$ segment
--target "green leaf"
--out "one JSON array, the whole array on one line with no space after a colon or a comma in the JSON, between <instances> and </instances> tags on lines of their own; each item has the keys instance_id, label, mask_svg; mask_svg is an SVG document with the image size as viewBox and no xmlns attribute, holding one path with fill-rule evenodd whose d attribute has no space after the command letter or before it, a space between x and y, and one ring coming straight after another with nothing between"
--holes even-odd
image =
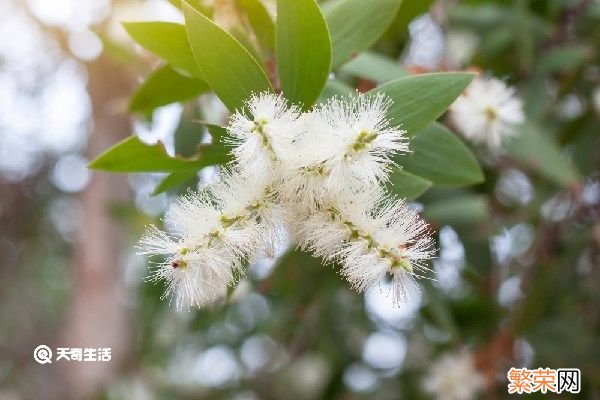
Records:
<instances>
[{"instance_id":1,"label":"green leaf","mask_svg":"<svg viewBox=\"0 0 600 400\"><path fill-rule=\"evenodd\" d=\"M213 10L211 6L206 5L204 0L187 0L188 4L189 4L197 10L208 17L211 17L212 13ZM182 0L167 0L176 7L180 9L182 8Z\"/></svg>"},{"instance_id":2,"label":"green leaf","mask_svg":"<svg viewBox=\"0 0 600 400\"><path fill-rule=\"evenodd\" d=\"M477 29L488 30L490 26L500 27L501 26L512 26L516 24L514 10L510 7L497 4L482 4L478 6L468 5L457 5L449 10L449 20L458 26L464 26Z\"/></svg>"},{"instance_id":3,"label":"green leaf","mask_svg":"<svg viewBox=\"0 0 600 400\"><path fill-rule=\"evenodd\" d=\"M202 75L197 65L189 45L184 25L167 22L132 22L123 24L130 36L140 45L165 61L174 67L182 70L191 76L202 79Z\"/></svg>"},{"instance_id":4,"label":"green leaf","mask_svg":"<svg viewBox=\"0 0 600 400\"><path fill-rule=\"evenodd\" d=\"M187 77L180 74L167 64L155 70L137 90L130 101L129 107L130 111L150 114L155 108L176 102L189 100L210 89L208 85L202 80Z\"/></svg>"},{"instance_id":5,"label":"green leaf","mask_svg":"<svg viewBox=\"0 0 600 400\"><path fill-rule=\"evenodd\" d=\"M196 154L197 146L203 142L207 130L198 125L195 121L203 117L202 110L198 103L189 103L184 106L180 117L178 125L173 134L173 146L176 154L185 157L192 157Z\"/></svg>"},{"instance_id":6,"label":"green leaf","mask_svg":"<svg viewBox=\"0 0 600 400\"><path fill-rule=\"evenodd\" d=\"M194 123L204 126L210 134L212 138L212 143L219 144L224 144L224 140L228 135L227 129L218 125L209 123L209 122L199 120L195 120Z\"/></svg>"},{"instance_id":7,"label":"green leaf","mask_svg":"<svg viewBox=\"0 0 600 400\"><path fill-rule=\"evenodd\" d=\"M261 65L262 61L262 56L255 44L251 39L248 31L241 25L234 25L227 30L228 33L243 46L248 53Z\"/></svg>"},{"instance_id":8,"label":"green leaf","mask_svg":"<svg viewBox=\"0 0 600 400\"><path fill-rule=\"evenodd\" d=\"M319 99L319 103L325 102L332 97L336 96L339 97L349 97L354 96L356 92L353 88L341 81L333 79L329 79L326 83L322 93L321 94Z\"/></svg>"},{"instance_id":9,"label":"green leaf","mask_svg":"<svg viewBox=\"0 0 600 400\"><path fill-rule=\"evenodd\" d=\"M552 49L541 57L538 63L537 67L540 71L547 72L557 72L564 71L566 72L574 70L584 63L592 56L593 52L585 46L567 45Z\"/></svg>"},{"instance_id":10,"label":"green leaf","mask_svg":"<svg viewBox=\"0 0 600 400\"><path fill-rule=\"evenodd\" d=\"M263 49L273 51L275 47L275 26L273 21L266 8L260 0L237 0L237 4L240 9L244 11L246 15L254 33Z\"/></svg>"},{"instance_id":11,"label":"green leaf","mask_svg":"<svg viewBox=\"0 0 600 400\"><path fill-rule=\"evenodd\" d=\"M152 197L162 193L174 188L182 185L190 181L197 176L197 170L194 169L190 170L186 170L173 172L168 175L160 182L152 193Z\"/></svg>"},{"instance_id":12,"label":"green leaf","mask_svg":"<svg viewBox=\"0 0 600 400\"><path fill-rule=\"evenodd\" d=\"M331 65L331 43L327 26L324 18L315 0L278 0L277 5L276 40L276 46L278 69L282 92L287 99L293 103L303 105L305 109L311 107L322 91L328 76Z\"/></svg>"},{"instance_id":13,"label":"green leaf","mask_svg":"<svg viewBox=\"0 0 600 400\"><path fill-rule=\"evenodd\" d=\"M368 79L380 83L384 83L393 80L409 76L408 72L402 68L395 62L387 57L374 53L364 52L344 65L340 70L340 71L356 77Z\"/></svg>"},{"instance_id":14,"label":"green leaf","mask_svg":"<svg viewBox=\"0 0 600 400\"><path fill-rule=\"evenodd\" d=\"M433 123L413 137L410 143L411 154L396 157L396 161L407 171L426 179L438 186L464 186L482 182L484 177L476 158L466 146L451 132L439 123Z\"/></svg>"},{"instance_id":15,"label":"green leaf","mask_svg":"<svg viewBox=\"0 0 600 400\"><path fill-rule=\"evenodd\" d=\"M206 166L224 163L228 161L228 151L223 145L209 145L199 146L197 155L193 158L172 157L168 155L162 143L151 145L144 143L136 136L131 136L118 143L103 153L90 163L89 168L113 172L170 172L182 170L197 170Z\"/></svg>"},{"instance_id":16,"label":"green leaf","mask_svg":"<svg viewBox=\"0 0 600 400\"><path fill-rule=\"evenodd\" d=\"M183 9L186 22L186 29L191 47L197 63L206 81L225 105L231 111L242 108L245 100L253 94L273 90L263 69L247 50L234 38L228 33L192 7L184 2Z\"/></svg>"},{"instance_id":17,"label":"green leaf","mask_svg":"<svg viewBox=\"0 0 600 400\"><path fill-rule=\"evenodd\" d=\"M399 169L395 169L390 173L389 182L390 190L401 198L408 200L416 199L432 186L432 182L403 170Z\"/></svg>"},{"instance_id":18,"label":"green leaf","mask_svg":"<svg viewBox=\"0 0 600 400\"><path fill-rule=\"evenodd\" d=\"M480 195L470 194L468 195L455 196L429 203L423 213L425 218L439 225L471 225L476 224L484 220L487 216L487 202L484 196Z\"/></svg>"},{"instance_id":19,"label":"green leaf","mask_svg":"<svg viewBox=\"0 0 600 400\"><path fill-rule=\"evenodd\" d=\"M331 37L333 52L332 67L335 69L356 55L373 45L382 35L391 24L396 15L402 0L344 0L336 2L325 9L325 16Z\"/></svg>"},{"instance_id":20,"label":"green leaf","mask_svg":"<svg viewBox=\"0 0 600 400\"><path fill-rule=\"evenodd\" d=\"M473 78L475 74L459 72L461 73L436 73L411 76L392 81L370 91L369 93L384 93L394 101L388 112L388 116L397 124L407 131L408 136L412 136L418 131L424 128L444 113L444 112L460 94Z\"/></svg>"},{"instance_id":21,"label":"green leaf","mask_svg":"<svg viewBox=\"0 0 600 400\"><path fill-rule=\"evenodd\" d=\"M214 143L219 143L223 144L225 139L228 135L227 129L218 125L203 123L207 128L212 137L213 144Z\"/></svg>"},{"instance_id":22,"label":"green leaf","mask_svg":"<svg viewBox=\"0 0 600 400\"><path fill-rule=\"evenodd\" d=\"M559 185L566 187L580 180L580 175L576 168L565 157L556 143L550 138L542 132L542 128L534 123L530 122L523 125L520 129L520 135L507 140L505 146L509 154L526 166Z\"/></svg>"}]
</instances>

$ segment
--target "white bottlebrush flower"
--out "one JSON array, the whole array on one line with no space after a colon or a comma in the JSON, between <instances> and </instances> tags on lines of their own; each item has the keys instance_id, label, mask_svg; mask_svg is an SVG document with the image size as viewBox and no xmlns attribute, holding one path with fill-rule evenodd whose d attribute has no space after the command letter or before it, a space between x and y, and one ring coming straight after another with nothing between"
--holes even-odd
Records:
<instances>
[{"instance_id":1,"label":"white bottlebrush flower","mask_svg":"<svg viewBox=\"0 0 600 400\"><path fill-rule=\"evenodd\" d=\"M338 261L341 249L347 244L350 234L347 226L339 216L340 212L352 216L353 221L359 220L365 224L372 223L373 220L370 215L370 211L375 209L385 195L382 189L377 186L370 186L359 192L349 187L338 193L331 192L322 198L317 210L299 224L298 241L302 247L329 262ZM368 229L377 229L374 225Z\"/></svg>"},{"instance_id":2,"label":"white bottlebrush flower","mask_svg":"<svg viewBox=\"0 0 600 400\"><path fill-rule=\"evenodd\" d=\"M234 276L232 267L235 263L234 257L221 245L214 244L210 245L211 237L200 238L190 233L182 235L165 233L152 225L140 241L140 254L151 254L162 255L166 257L164 261L154 266L149 280L154 281L165 280L167 287L164 296L175 302L177 309L184 309L191 306L196 306L200 307L210 303L223 295L229 283L233 280Z\"/></svg>"},{"instance_id":3,"label":"white bottlebrush flower","mask_svg":"<svg viewBox=\"0 0 600 400\"><path fill-rule=\"evenodd\" d=\"M404 135L404 131L392 125L386 114L391 104L391 100L382 94L373 95L361 94L350 99L334 98L321 107L317 107L306 119L306 137L310 140L303 140L312 144L313 162L305 167L316 168L323 168L327 176L326 186L334 192L346 187L353 179L372 184L386 179L394 154L408 151L408 143Z\"/></svg>"},{"instance_id":4,"label":"white bottlebrush flower","mask_svg":"<svg viewBox=\"0 0 600 400\"><path fill-rule=\"evenodd\" d=\"M232 138L231 142L235 146L232 152L239 167L254 174L270 175L274 172L278 161L288 159L292 143L301 127L297 122L301 112L297 106L289 106L283 96L265 93L252 96L246 103L246 110L238 110L232 115L227 129Z\"/></svg>"},{"instance_id":5,"label":"white bottlebrush flower","mask_svg":"<svg viewBox=\"0 0 600 400\"><path fill-rule=\"evenodd\" d=\"M484 384L484 377L479 373L475 367L472 354L465 350L455 353L447 353L433 363L429 369L422 383L425 391L433 395L436 400L468 400L475 399L479 391L483 390Z\"/></svg>"},{"instance_id":6,"label":"white bottlebrush flower","mask_svg":"<svg viewBox=\"0 0 600 400\"><path fill-rule=\"evenodd\" d=\"M408 151L408 145L403 131L391 125L386 113L392 102L383 95L358 95L352 98L335 98L305 114L298 121L302 128L294 141L294 148L286 161L286 174L279 190L284 200L298 205L298 209L303 214L313 211L328 191L335 193L349 187L358 188L377 185L386 179L394 154Z\"/></svg>"},{"instance_id":7,"label":"white bottlebrush flower","mask_svg":"<svg viewBox=\"0 0 600 400\"><path fill-rule=\"evenodd\" d=\"M259 250L269 251L284 239L282 225L286 219L284 209L276 203L271 186L272 181L260 175L248 176L232 170L222 171L220 180L208 186L201 193L190 193L171 206L166 215L165 222L172 233L167 233L151 226L140 242L141 254L166 255L166 260L155 268L150 280L165 280L167 284L166 294L174 299L178 308L195 305L201 306L215 300L224 294L227 287L241 271L243 262L249 259Z\"/></svg>"},{"instance_id":8,"label":"white bottlebrush flower","mask_svg":"<svg viewBox=\"0 0 600 400\"><path fill-rule=\"evenodd\" d=\"M486 143L490 149L500 148L503 138L514 135L516 126L524 122L523 103L517 96L514 88L507 86L505 82L495 78L485 78L481 77L475 79L450 107L450 116L458 131L467 138L477 143Z\"/></svg>"},{"instance_id":9,"label":"white bottlebrush flower","mask_svg":"<svg viewBox=\"0 0 600 400\"><path fill-rule=\"evenodd\" d=\"M304 114L296 106L289 106L281 96L264 93L252 97L245 105L245 110L234 113L227 128L233 145L234 165L220 172L216 181L208 185L199 193L190 193L171 206L164 218L169 234L152 226L140 242L141 253L161 255L166 259L156 267L150 279L167 281L166 295L171 297L179 308L205 305L224 295L228 286L243 273L243 265L259 255L273 256L290 237L297 236L301 246L330 262L342 264L341 274L359 291L372 287L386 277L392 280L394 302L407 301L418 288L414 278L423 278L428 269L425 262L433 256L432 243L426 224L403 203L387 198L383 188L394 154L409 151L404 131L392 126L386 114L392 102L383 95L361 95L345 100L335 99Z\"/></svg>"},{"instance_id":10,"label":"white bottlebrush flower","mask_svg":"<svg viewBox=\"0 0 600 400\"><path fill-rule=\"evenodd\" d=\"M358 193L340 192L327 198L320 211L313 214L302 223L302 228L299 236L302 246L328 261L341 263L341 273L358 292L375 286L388 276L392 281L393 299L395 303L406 302L411 299L418 288L414 279L425 278L424 274L429 270L425 263L434 256L433 243L426 224L417 214L402 202L384 197L380 188L375 188Z\"/></svg>"},{"instance_id":11,"label":"white bottlebrush flower","mask_svg":"<svg viewBox=\"0 0 600 400\"><path fill-rule=\"evenodd\" d=\"M287 227L291 219L290 210L280 203L276 191L276 185L278 181L269 176L241 171L227 170L221 172L221 181L211 187L210 192L223 216L221 218L227 221L236 221L237 228L223 233L224 237L233 233L240 237L236 242L243 242L245 238L249 248L245 253L250 254L254 251L270 255L276 253L286 240Z\"/></svg>"},{"instance_id":12,"label":"white bottlebrush flower","mask_svg":"<svg viewBox=\"0 0 600 400\"><path fill-rule=\"evenodd\" d=\"M285 176L281 181L277 189L279 198L297 215L296 222L315 211L324 195L325 191L325 184L327 177L322 167L317 166L313 167L302 167L294 169L286 169Z\"/></svg>"}]
</instances>

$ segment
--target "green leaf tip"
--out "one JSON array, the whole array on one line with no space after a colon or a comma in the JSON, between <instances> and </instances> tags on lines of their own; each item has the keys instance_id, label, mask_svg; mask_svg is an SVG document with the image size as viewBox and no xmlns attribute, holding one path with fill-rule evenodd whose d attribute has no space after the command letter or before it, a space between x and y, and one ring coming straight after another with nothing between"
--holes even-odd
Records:
<instances>
[{"instance_id":1,"label":"green leaf tip","mask_svg":"<svg viewBox=\"0 0 600 400\"><path fill-rule=\"evenodd\" d=\"M467 72L443 72L408 76L391 81L372 90L368 93L376 94L383 93L394 102L388 111L388 116L394 124L401 125L408 135L412 136L433 122L443 114L474 78L475 74Z\"/></svg>"},{"instance_id":2,"label":"green leaf tip","mask_svg":"<svg viewBox=\"0 0 600 400\"><path fill-rule=\"evenodd\" d=\"M171 157L161 142L150 145L143 142L136 136L130 136L114 145L101 154L87 166L91 169L113 172L170 172L184 170L197 170L205 166L225 163L229 160L227 149L219 144L200 145L198 154L192 158L186 158L179 156Z\"/></svg>"},{"instance_id":3,"label":"green leaf tip","mask_svg":"<svg viewBox=\"0 0 600 400\"><path fill-rule=\"evenodd\" d=\"M235 111L244 107L244 101L249 98L253 93L272 92L272 86L263 68L249 52L230 34L201 13L184 0L182 6L186 23L185 27L190 45L197 65L205 80L215 93L230 111Z\"/></svg>"}]
</instances>

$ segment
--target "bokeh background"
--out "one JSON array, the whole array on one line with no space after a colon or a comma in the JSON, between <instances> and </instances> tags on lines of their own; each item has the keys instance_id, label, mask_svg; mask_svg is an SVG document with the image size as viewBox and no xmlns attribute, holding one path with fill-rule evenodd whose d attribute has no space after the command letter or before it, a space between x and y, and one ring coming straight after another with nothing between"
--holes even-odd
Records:
<instances>
[{"instance_id":1,"label":"bokeh background","mask_svg":"<svg viewBox=\"0 0 600 400\"><path fill-rule=\"evenodd\" d=\"M476 148L486 176L486 182L470 189L434 189L415 202L435 229L440 254L434 264L439 282L425 285L421 296L409 305L393 307L385 285L364 295L354 293L334 270L295 250L253 265L227 301L210 309L178 313L160 298L163 286L144 282L148 263L133 248L145 225L157 220L177 193L152 194L161 174L113 175L87 170L88 161L133 131L147 142L162 141L172 153L182 138L199 138L204 132L192 120L199 117L223 125L227 112L214 96L162 107L147 115L133 115L126 110L132 92L158 61L132 43L119 21L146 20L183 21L179 10L166 0L0 0L0 399L347 399L506 398L506 371L512 366L582 369L582 391L576 398L600 399L600 216L600 116L600 1L592 0L405 1L397 20L374 49L412 72L464 69L469 68L498 76L517 88L529 117L542 121L542 133L555 142L581 179L561 185L548 169L540 171L507 155L490 157ZM112 347L111 362L35 364L32 351L39 343L55 347ZM226 27L235 26L238 16L233 0L206 1ZM446 389L428 394L426 388L452 371ZM357 88L372 87L372 82L349 75L340 77Z\"/></svg>"}]
</instances>

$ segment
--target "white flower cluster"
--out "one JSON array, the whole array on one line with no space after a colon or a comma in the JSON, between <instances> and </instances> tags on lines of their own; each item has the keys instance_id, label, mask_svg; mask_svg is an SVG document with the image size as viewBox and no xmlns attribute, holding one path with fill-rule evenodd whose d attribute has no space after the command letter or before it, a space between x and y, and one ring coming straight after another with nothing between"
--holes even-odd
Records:
<instances>
[{"instance_id":1,"label":"white flower cluster","mask_svg":"<svg viewBox=\"0 0 600 400\"><path fill-rule=\"evenodd\" d=\"M471 400L477 398L478 393L485 387L485 380L483 375L479 373L474 363L474 359L472 353L465 349L456 352L446 353L432 364L423 380L422 384L425 391L433 395L435 399L442 400Z\"/></svg>"},{"instance_id":2,"label":"white flower cluster","mask_svg":"<svg viewBox=\"0 0 600 400\"><path fill-rule=\"evenodd\" d=\"M491 77L487 78L479 77L472 81L465 91L450 107L450 116L458 131L475 143L485 143L491 150L501 147L503 138L513 136L516 132L515 128L524 122L523 102L516 96L514 88L508 86L501 80Z\"/></svg>"},{"instance_id":3,"label":"white flower cluster","mask_svg":"<svg viewBox=\"0 0 600 400\"><path fill-rule=\"evenodd\" d=\"M406 301L417 288L414 278L421 278L428 269L425 262L434 255L433 242L424 221L401 201L390 197L383 188L393 162L392 155L409 151L403 131L391 125L385 114L391 103L384 95L360 95L348 100L334 99L303 114L296 106L289 106L281 96L262 94L252 97L246 104L246 111L233 114L227 128L232 146L233 166L221 173L219 180L198 193L190 193L171 207L164 221L173 229L169 234L152 226L141 240L142 253L166 255L166 260L155 269L151 279L168 281L167 295L172 296L178 308L205 305L224 295L226 289L243 271L243 264L261 255L271 254L290 237L296 237L300 247L341 266L341 273L358 292L370 288L387 276L392 280L394 301Z\"/></svg>"}]
</instances>

